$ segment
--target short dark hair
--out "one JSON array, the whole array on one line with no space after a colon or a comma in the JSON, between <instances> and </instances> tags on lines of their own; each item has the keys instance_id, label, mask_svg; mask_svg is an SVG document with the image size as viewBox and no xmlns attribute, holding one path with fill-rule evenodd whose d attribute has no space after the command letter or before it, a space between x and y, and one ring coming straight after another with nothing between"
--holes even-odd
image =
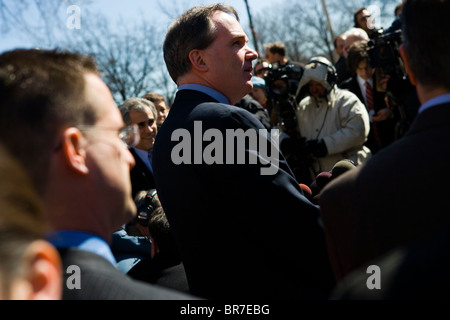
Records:
<instances>
[{"instance_id":1,"label":"short dark hair","mask_svg":"<svg viewBox=\"0 0 450 320\"><path fill-rule=\"evenodd\" d=\"M403 2L402 2L398 4L397 4L394 10L394 14L396 17L399 13L399 11L401 12L403 8Z\"/></svg>"},{"instance_id":2,"label":"short dark hair","mask_svg":"<svg viewBox=\"0 0 450 320\"><path fill-rule=\"evenodd\" d=\"M142 96L142 98L150 101L154 103L162 101L166 102L165 101L165 99L163 95L157 93L151 92L149 92Z\"/></svg>"},{"instance_id":3,"label":"short dark hair","mask_svg":"<svg viewBox=\"0 0 450 320\"><path fill-rule=\"evenodd\" d=\"M450 1L446 0L406 0L402 10L403 32L403 44L407 53L412 71L421 84L431 86L439 85L450 89L450 38L444 34L446 30L450 30L450 20L448 17L450 10Z\"/></svg>"},{"instance_id":4,"label":"short dark hair","mask_svg":"<svg viewBox=\"0 0 450 320\"><path fill-rule=\"evenodd\" d=\"M286 48L284 44L280 42L270 42L272 43L265 44L264 47L269 50L272 54L277 54L277 53L282 56L286 56Z\"/></svg>"},{"instance_id":5,"label":"short dark hair","mask_svg":"<svg viewBox=\"0 0 450 320\"><path fill-rule=\"evenodd\" d=\"M84 96L85 84L84 75L89 72L98 73L95 61L90 57L78 54L53 50L23 49L4 52L0 57L0 138L13 155L18 158L30 173L38 191L42 191L46 184L46 170L61 130L65 126L70 126L80 124L93 125L99 116L95 111L86 101Z\"/></svg>"},{"instance_id":6,"label":"short dark hair","mask_svg":"<svg viewBox=\"0 0 450 320\"><path fill-rule=\"evenodd\" d=\"M357 17L362 11L367 10L367 8L363 7L361 8L360 8L355 12L353 16L354 22L354 27L359 27L359 23L358 22Z\"/></svg>"},{"instance_id":7,"label":"short dark hair","mask_svg":"<svg viewBox=\"0 0 450 320\"><path fill-rule=\"evenodd\" d=\"M167 258L176 263L181 261L177 245L168 220L166 215L162 206L156 208L151 215L148 227L150 235L156 243L159 248L160 252Z\"/></svg>"},{"instance_id":8,"label":"short dark hair","mask_svg":"<svg viewBox=\"0 0 450 320\"><path fill-rule=\"evenodd\" d=\"M358 66L362 61L367 60L369 63L368 45L366 41L355 41L350 47L348 52L347 61L350 73L352 74L355 73Z\"/></svg>"},{"instance_id":9,"label":"short dark hair","mask_svg":"<svg viewBox=\"0 0 450 320\"><path fill-rule=\"evenodd\" d=\"M164 59L169 73L173 81L177 83L178 78L190 71L192 66L189 58L189 54L192 50L197 49L203 50L210 46L216 38L216 29L214 24L211 19L212 15L217 11L221 11L233 15L239 22L239 16L233 7L223 4L212 4L193 7L180 16L169 28L163 45Z\"/></svg>"}]
</instances>

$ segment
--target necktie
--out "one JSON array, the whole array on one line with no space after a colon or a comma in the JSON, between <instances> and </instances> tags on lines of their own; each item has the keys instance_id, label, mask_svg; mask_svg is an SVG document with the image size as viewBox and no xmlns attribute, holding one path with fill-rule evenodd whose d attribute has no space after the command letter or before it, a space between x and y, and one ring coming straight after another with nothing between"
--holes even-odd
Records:
<instances>
[{"instance_id":1,"label":"necktie","mask_svg":"<svg viewBox=\"0 0 450 320\"><path fill-rule=\"evenodd\" d=\"M366 95L366 97L367 107L369 111L372 110L373 110L374 106L373 95L373 91L371 86L367 80L365 83Z\"/></svg>"},{"instance_id":2,"label":"necktie","mask_svg":"<svg viewBox=\"0 0 450 320\"><path fill-rule=\"evenodd\" d=\"M369 112L369 115L374 115L375 113L374 106L373 91L371 86L368 81L365 82L366 96L367 108ZM375 123L371 121L371 130L373 131L374 139L378 146L381 146L381 139L380 139L376 123Z\"/></svg>"}]
</instances>

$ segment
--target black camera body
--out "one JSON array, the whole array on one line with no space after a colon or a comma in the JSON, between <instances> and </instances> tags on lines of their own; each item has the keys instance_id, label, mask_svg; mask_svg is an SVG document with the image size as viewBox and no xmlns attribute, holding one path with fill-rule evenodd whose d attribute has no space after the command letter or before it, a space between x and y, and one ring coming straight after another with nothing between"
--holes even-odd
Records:
<instances>
[{"instance_id":1,"label":"black camera body","mask_svg":"<svg viewBox=\"0 0 450 320\"><path fill-rule=\"evenodd\" d=\"M298 85L303 74L303 70L300 66L292 64L287 64L281 67L278 62L274 63L269 65L268 71L265 77L265 79L268 97L277 100L287 98L290 94L295 96Z\"/></svg>"},{"instance_id":2,"label":"black camera body","mask_svg":"<svg viewBox=\"0 0 450 320\"><path fill-rule=\"evenodd\" d=\"M304 72L303 68L298 65L288 64L281 66L277 62L269 65L265 78L266 86L266 93L269 100L268 107L276 113L278 127L281 129L280 138L280 149L298 181L309 185L312 181L310 177L310 168L311 162L306 153L304 143L305 139L300 136L296 112L298 102L296 98L297 89Z\"/></svg>"},{"instance_id":3,"label":"black camera body","mask_svg":"<svg viewBox=\"0 0 450 320\"><path fill-rule=\"evenodd\" d=\"M368 47L369 63L371 67L381 69L383 74L387 74L392 77L396 77L406 79L406 72L399 52L399 48L403 41L402 30L398 29L388 33L385 33L383 29L378 29L374 34L368 43Z\"/></svg>"},{"instance_id":4,"label":"black camera body","mask_svg":"<svg viewBox=\"0 0 450 320\"><path fill-rule=\"evenodd\" d=\"M295 94L300 81L303 74L303 70L300 66L292 64L287 64L283 66L282 66L277 62L269 64L265 78L266 88L266 93L278 117L278 121L284 132L291 134L295 131L297 126Z\"/></svg>"},{"instance_id":5,"label":"black camera body","mask_svg":"<svg viewBox=\"0 0 450 320\"><path fill-rule=\"evenodd\" d=\"M373 37L368 43L369 65L380 70L382 74L390 76L386 90L386 96L391 107L397 110L399 118L395 128L395 139L401 138L408 129L412 120L415 109L421 104L418 100L415 88L411 83L407 75L399 50L400 45L403 43L402 31L401 28L386 33L382 28L376 32Z\"/></svg>"}]
</instances>

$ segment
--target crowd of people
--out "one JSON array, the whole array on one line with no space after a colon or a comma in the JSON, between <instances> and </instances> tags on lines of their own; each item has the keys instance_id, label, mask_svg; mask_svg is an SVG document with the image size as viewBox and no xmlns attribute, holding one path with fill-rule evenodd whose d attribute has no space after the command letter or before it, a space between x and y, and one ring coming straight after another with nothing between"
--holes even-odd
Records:
<instances>
[{"instance_id":1,"label":"crowd of people","mask_svg":"<svg viewBox=\"0 0 450 320\"><path fill-rule=\"evenodd\" d=\"M438 34L449 27L450 0L404 0L396 9L396 19L388 32L402 32L397 67L405 71L407 78L374 63L373 45L381 35L366 7L354 12L354 27L333 39L337 60L315 55L305 62L290 61L284 45L278 41L266 44L263 58L250 48L235 8L225 4L199 5L187 10L169 26L163 46L164 60L168 71L178 90L170 107L163 96L154 92L130 98L117 107L92 58L76 53L53 50L17 49L0 54L0 204L0 299L142 299L149 300L258 299L281 300L312 299L386 299L449 298L445 289L450 280L446 273L449 244L445 186L437 188L437 177L447 178L446 160L450 153L446 137L450 134L450 43ZM281 79L272 79L274 70L287 70ZM251 132L257 132L258 143L251 143ZM262 174L268 165L276 169L269 174ZM374 279L368 270L382 271ZM181 165L174 157L186 159Z\"/></svg>"}]
</instances>

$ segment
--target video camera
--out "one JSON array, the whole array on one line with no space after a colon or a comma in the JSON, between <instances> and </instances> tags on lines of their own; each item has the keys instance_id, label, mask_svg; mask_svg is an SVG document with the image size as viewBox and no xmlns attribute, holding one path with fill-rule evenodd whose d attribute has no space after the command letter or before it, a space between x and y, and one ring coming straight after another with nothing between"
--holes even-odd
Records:
<instances>
[{"instance_id":1,"label":"video camera","mask_svg":"<svg viewBox=\"0 0 450 320\"><path fill-rule=\"evenodd\" d=\"M382 28L376 31L368 43L369 64L374 68L380 68L383 74L387 74L393 77L397 77L402 79L406 79L407 75L399 52L399 48L403 41L402 34L402 30L398 29L386 34Z\"/></svg>"},{"instance_id":2,"label":"video camera","mask_svg":"<svg viewBox=\"0 0 450 320\"><path fill-rule=\"evenodd\" d=\"M389 104L398 111L400 118L396 125L395 132L395 138L398 139L403 136L410 126L410 120L408 114L408 109L415 109L410 106L417 100L415 97L415 88L410 82L400 55L399 48L403 41L402 32L401 28L393 31L387 32L380 28L374 35L368 43L369 64L383 75L390 75L386 90L386 95L389 100Z\"/></svg>"},{"instance_id":3,"label":"video camera","mask_svg":"<svg viewBox=\"0 0 450 320\"><path fill-rule=\"evenodd\" d=\"M295 96L298 85L303 74L303 69L296 65L291 64L287 64L281 67L278 61L274 63L269 65L268 71L265 77L267 91L268 97L277 100L287 98L290 94Z\"/></svg>"},{"instance_id":4,"label":"video camera","mask_svg":"<svg viewBox=\"0 0 450 320\"><path fill-rule=\"evenodd\" d=\"M276 62L268 65L266 76L265 74L266 91L268 98L271 102L272 106L275 110L278 117L278 121L284 131L288 133L293 133L296 129L297 124L296 113L296 105L295 96L298 85L303 74L303 69L299 66L291 64L280 66L279 62Z\"/></svg>"},{"instance_id":5,"label":"video camera","mask_svg":"<svg viewBox=\"0 0 450 320\"><path fill-rule=\"evenodd\" d=\"M269 101L268 108L276 114L277 122L277 126L281 128L280 143L280 149L298 181L307 184L311 184L310 170L311 160L305 150L304 138L301 137L298 128L298 123L296 113L297 106L296 95L297 89L303 74L303 68L297 65L291 64L287 64L282 66L277 62L268 65L267 72L264 78L266 83L266 92Z\"/></svg>"}]
</instances>

